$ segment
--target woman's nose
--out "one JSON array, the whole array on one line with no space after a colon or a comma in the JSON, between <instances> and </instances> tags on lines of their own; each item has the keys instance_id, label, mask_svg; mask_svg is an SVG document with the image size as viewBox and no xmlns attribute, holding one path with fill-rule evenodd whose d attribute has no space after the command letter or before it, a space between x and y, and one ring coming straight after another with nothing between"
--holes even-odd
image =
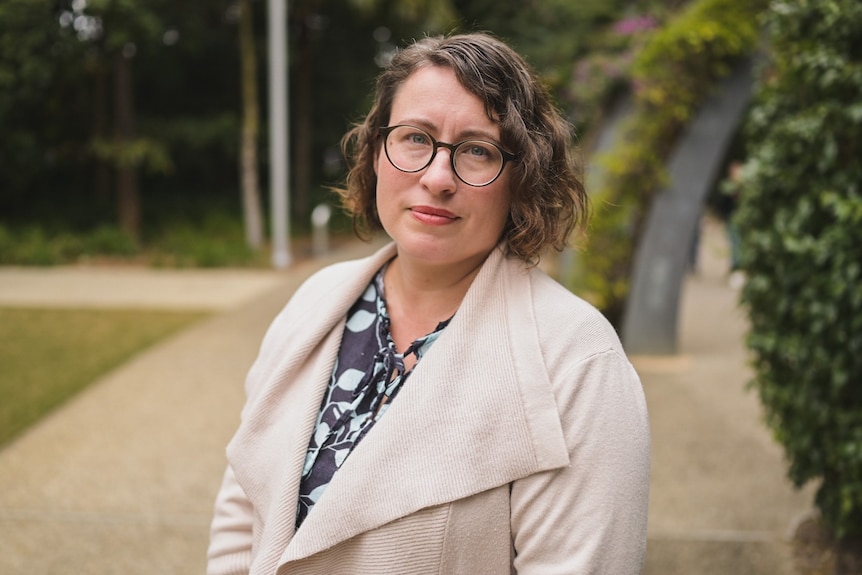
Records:
<instances>
[{"instance_id":1,"label":"woman's nose","mask_svg":"<svg viewBox=\"0 0 862 575\"><path fill-rule=\"evenodd\" d=\"M423 171L421 181L429 190L439 193L453 193L458 183L458 179L453 169L451 159L451 151L443 148L438 148L437 152L431 163Z\"/></svg>"}]
</instances>

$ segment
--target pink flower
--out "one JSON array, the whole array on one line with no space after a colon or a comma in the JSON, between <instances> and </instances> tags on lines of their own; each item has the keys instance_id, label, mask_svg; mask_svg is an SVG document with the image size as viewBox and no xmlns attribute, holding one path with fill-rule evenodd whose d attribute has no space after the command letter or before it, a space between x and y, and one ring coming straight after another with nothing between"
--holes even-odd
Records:
<instances>
[{"instance_id":1,"label":"pink flower","mask_svg":"<svg viewBox=\"0 0 862 575\"><path fill-rule=\"evenodd\" d=\"M619 35L633 35L656 27L656 23L654 19L648 16L644 16L640 17L633 17L624 19L617 22L613 28L613 32Z\"/></svg>"}]
</instances>

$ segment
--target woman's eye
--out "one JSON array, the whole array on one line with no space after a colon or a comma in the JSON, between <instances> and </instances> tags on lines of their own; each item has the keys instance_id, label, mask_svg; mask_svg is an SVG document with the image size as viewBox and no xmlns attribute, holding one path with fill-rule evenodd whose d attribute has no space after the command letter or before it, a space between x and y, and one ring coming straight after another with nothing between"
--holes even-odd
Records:
<instances>
[{"instance_id":1,"label":"woman's eye","mask_svg":"<svg viewBox=\"0 0 862 575\"><path fill-rule=\"evenodd\" d=\"M459 151L461 155L474 160L482 160L490 158L494 156L494 150L490 146L479 143L466 143Z\"/></svg>"},{"instance_id":2,"label":"woman's eye","mask_svg":"<svg viewBox=\"0 0 862 575\"><path fill-rule=\"evenodd\" d=\"M428 143L428 139L426 135L418 132L416 132L408 135L407 139L409 143L414 144L423 145Z\"/></svg>"}]
</instances>

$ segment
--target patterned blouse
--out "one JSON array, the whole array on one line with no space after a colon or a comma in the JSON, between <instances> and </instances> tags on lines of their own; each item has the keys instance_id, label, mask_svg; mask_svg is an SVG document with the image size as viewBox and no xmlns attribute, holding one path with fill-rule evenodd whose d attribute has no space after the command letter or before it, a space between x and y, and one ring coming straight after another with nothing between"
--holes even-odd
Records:
<instances>
[{"instance_id":1,"label":"patterned blouse","mask_svg":"<svg viewBox=\"0 0 862 575\"><path fill-rule=\"evenodd\" d=\"M441 321L433 332L416 340L401 354L396 351L389 329L390 322L384 297L383 277L386 265L376 275L364 293L349 310L340 348L331 376L328 390L324 397L307 453L300 486L296 523L298 529L337 471L355 447L384 414L413 370L405 370L404 358L412 354L418 363L451 320Z\"/></svg>"}]
</instances>

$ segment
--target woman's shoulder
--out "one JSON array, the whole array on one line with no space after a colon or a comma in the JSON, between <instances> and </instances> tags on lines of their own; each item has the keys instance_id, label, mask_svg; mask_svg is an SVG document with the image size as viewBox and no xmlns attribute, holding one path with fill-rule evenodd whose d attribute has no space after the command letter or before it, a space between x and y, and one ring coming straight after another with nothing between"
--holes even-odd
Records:
<instances>
[{"instance_id":1,"label":"woman's shoulder","mask_svg":"<svg viewBox=\"0 0 862 575\"><path fill-rule=\"evenodd\" d=\"M617 331L604 315L592 304L580 297L540 270L530 270L530 278L532 299L531 303L538 336L543 347L547 352L553 349L572 358L582 358L601 353L612 352L625 356Z\"/></svg>"},{"instance_id":2,"label":"woman's shoulder","mask_svg":"<svg viewBox=\"0 0 862 575\"><path fill-rule=\"evenodd\" d=\"M309 300L330 298L333 292L343 292L356 284L358 290L364 290L366 285L383 264L391 258L394 253L391 244L380 249L373 254L363 258L343 261L325 266L308 277L297 289L292 298L305 306Z\"/></svg>"},{"instance_id":3,"label":"woman's shoulder","mask_svg":"<svg viewBox=\"0 0 862 575\"><path fill-rule=\"evenodd\" d=\"M302 343L319 339L342 318L349 308L367 287L369 281L387 259L387 253L385 248L372 255L361 259L344 261L326 266L309 276L296 290L270 324L264 336L255 366L264 369L277 363L286 349L300 348Z\"/></svg>"}]
</instances>

